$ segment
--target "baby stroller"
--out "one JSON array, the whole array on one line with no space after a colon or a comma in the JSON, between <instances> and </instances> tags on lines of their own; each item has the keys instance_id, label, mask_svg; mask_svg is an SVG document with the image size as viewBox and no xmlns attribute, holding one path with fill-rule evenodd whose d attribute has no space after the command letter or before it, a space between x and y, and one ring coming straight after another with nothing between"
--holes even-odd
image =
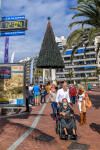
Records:
<instances>
[{"instance_id":1,"label":"baby stroller","mask_svg":"<svg viewBox=\"0 0 100 150\"><path fill-rule=\"evenodd\" d=\"M56 122L56 133L59 134L60 139L75 140L76 140L76 134L73 134L73 127L75 127L76 126L74 113L73 112L69 105L66 107L69 107L65 110L69 109L67 110L70 111L70 115L66 118L67 117L64 118L60 112L61 112L63 106L61 105L58 112ZM67 133L67 137L66 137L64 129L66 126Z\"/></svg>"}]
</instances>

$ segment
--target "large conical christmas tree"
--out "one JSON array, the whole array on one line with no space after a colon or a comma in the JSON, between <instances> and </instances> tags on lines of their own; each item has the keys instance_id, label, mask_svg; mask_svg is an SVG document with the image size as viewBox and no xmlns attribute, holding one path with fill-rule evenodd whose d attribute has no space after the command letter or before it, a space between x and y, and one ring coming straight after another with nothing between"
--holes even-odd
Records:
<instances>
[{"instance_id":1,"label":"large conical christmas tree","mask_svg":"<svg viewBox=\"0 0 100 150\"><path fill-rule=\"evenodd\" d=\"M63 60L62 58L56 42L55 40L55 36L50 22L50 18L48 18L48 22L46 31L44 37L43 41L39 55L37 62L37 68L50 68L54 69L59 68L63 68L64 66Z\"/></svg>"}]
</instances>

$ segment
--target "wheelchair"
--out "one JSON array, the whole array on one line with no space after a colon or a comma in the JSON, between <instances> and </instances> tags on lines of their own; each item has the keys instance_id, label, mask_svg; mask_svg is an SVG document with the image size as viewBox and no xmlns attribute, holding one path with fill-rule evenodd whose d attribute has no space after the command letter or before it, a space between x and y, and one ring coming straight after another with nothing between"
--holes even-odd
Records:
<instances>
[{"instance_id":1,"label":"wheelchair","mask_svg":"<svg viewBox=\"0 0 100 150\"><path fill-rule=\"evenodd\" d=\"M59 135L59 137L61 140L65 140L66 139L65 132L64 132L64 129L62 128L61 117L59 114L56 120L56 133ZM67 132L68 132L68 139L67 140L75 140L73 139L73 132L72 129L67 129ZM74 120L75 118L73 118ZM74 116L73 117L74 117Z\"/></svg>"}]
</instances>

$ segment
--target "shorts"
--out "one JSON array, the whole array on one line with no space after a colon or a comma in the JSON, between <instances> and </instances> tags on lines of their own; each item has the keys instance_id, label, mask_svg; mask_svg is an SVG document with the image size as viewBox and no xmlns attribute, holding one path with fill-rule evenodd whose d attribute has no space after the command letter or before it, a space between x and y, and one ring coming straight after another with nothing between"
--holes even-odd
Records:
<instances>
[{"instance_id":1,"label":"shorts","mask_svg":"<svg viewBox=\"0 0 100 150\"><path fill-rule=\"evenodd\" d=\"M40 96L40 92L35 92L34 95L34 97L39 97Z\"/></svg>"}]
</instances>

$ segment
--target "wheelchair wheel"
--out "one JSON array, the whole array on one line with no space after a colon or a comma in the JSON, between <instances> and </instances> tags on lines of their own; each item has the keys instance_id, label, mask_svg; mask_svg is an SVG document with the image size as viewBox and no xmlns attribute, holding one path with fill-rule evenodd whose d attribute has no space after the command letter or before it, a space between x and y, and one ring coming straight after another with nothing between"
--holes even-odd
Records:
<instances>
[{"instance_id":1,"label":"wheelchair wheel","mask_svg":"<svg viewBox=\"0 0 100 150\"><path fill-rule=\"evenodd\" d=\"M56 134L59 134L59 121L56 121L56 128L55 131L56 129Z\"/></svg>"},{"instance_id":2,"label":"wheelchair wheel","mask_svg":"<svg viewBox=\"0 0 100 150\"><path fill-rule=\"evenodd\" d=\"M59 131L57 127L56 128L56 134L59 134Z\"/></svg>"},{"instance_id":3,"label":"wheelchair wheel","mask_svg":"<svg viewBox=\"0 0 100 150\"><path fill-rule=\"evenodd\" d=\"M59 124L59 135L60 139L65 139L64 129L63 131L61 124Z\"/></svg>"}]
</instances>

